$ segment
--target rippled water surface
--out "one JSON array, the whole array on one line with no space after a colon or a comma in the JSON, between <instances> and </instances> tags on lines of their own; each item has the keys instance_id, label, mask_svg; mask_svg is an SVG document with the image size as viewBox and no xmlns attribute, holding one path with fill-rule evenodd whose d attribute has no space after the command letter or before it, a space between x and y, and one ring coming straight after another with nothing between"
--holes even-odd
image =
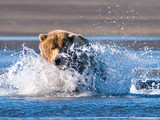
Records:
<instances>
[{"instance_id":1,"label":"rippled water surface","mask_svg":"<svg viewBox=\"0 0 160 120\"><path fill-rule=\"evenodd\" d=\"M148 89L136 90L136 83L140 80L145 81L150 80L159 81L160 69L160 50L152 48L144 47L144 49L135 49L119 47L114 45L95 43L97 42L91 44L77 49L78 59L81 60L81 54L83 53L87 54L89 64L82 74L70 68L62 70L50 64L42 58L40 57L38 48L33 49L24 45L20 48L18 50L7 48L0 49L0 117L8 119L11 118L20 118L18 119L26 118L49 119L61 119L65 118L72 119L91 119L95 118L100 119L106 118L111 119L144 119L148 118L153 119L158 119L160 110L160 89L156 87ZM71 51L75 51L72 46ZM74 91L78 89L78 93ZM63 55L68 57L68 54Z\"/></svg>"}]
</instances>

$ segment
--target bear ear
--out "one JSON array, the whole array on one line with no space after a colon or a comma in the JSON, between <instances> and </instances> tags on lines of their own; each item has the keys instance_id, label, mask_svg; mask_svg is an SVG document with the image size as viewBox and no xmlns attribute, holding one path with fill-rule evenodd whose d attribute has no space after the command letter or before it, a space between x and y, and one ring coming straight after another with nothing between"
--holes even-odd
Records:
<instances>
[{"instance_id":1,"label":"bear ear","mask_svg":"<svg viewBox=\"0 0 160 120\"><path fill-rule=\"evenodd\" d=\"M73 43L75 35L73 34L69 34L69 38L72 43Z\"/></svg>"},{"instance_id":2,"label":"bear ear","mask_svg":"<svg viewBox=\"0 0 160 120\"><path fill-rule=\"evenodd\" d=\"M78 38L79 37L86 43L84 44L88 44L90 42L80 34L78 34Z\"/></svg>"},{"instance_id":3,"label":"bear ear","mask_svg":"<svg viewBox=\"0 0 160 120\"><path fill-rule=\"evenodd\" d=\"M39 36L39 40L42 42L47 38L47 34L40 34Z\"/></svg>"}]
</instances>

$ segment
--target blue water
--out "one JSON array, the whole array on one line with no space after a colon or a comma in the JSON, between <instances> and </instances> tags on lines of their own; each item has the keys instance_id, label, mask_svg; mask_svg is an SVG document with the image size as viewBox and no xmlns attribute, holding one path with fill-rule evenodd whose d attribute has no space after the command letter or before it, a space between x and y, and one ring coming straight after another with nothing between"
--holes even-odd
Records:
<instances>
[{"instance_id":1,"label":"blue water","mask_svg":"<svg viewBox=\"0 0 160 120\"><path fill-rule=\"evenodd\" d=\"M93 68L97 70L95 74L90 65L89 68L83 75L79 75L78 73L70 71L63 71L53 66L52 66L40 57L37 48L33 49L23 45L18 51L10 48L0 49L0 119L160 119L160 89L142 90L136 90L135 85L138 80L159 80L160 76L160 50L152 48L138 49L139 50L123 48L113 45L95 43L89 48L80 48L87 53L88 57L94 54L94 58L97 64ZM75 94L71 91L80 86L81 86L82 90L80 94ZM105 72L107 80L103 80L104 72L101 74L100 70ZM140 41L142 39L146 41L147 38L136 38ZM156 74L150 74L154 71L157 71ZM150 42L156 40L150 38ZM119 36L117 39L122 40ZM2 42L4 38L0 38ZM76 82L80 80L80 84ZM16 43L16 38L13 39ZM106 39L104 38L100 40Z\"/></svg>"},{"instance_id":2,"label":"blue water","mask_svg":"<svg viewBox=\"0 0 160 120\"><path fill-rule=\"evenodd\" d=\"M160 39L160 37L158 36L85 36L86 38L92 41L93 40L97 40L95 41L101 40L116 41L159 41ZM37 41L38 39L38 37L36 36L10 36L12 37L6 36L0 36L0 41Z\"/></svg>"},{"instance_id":3,"label":"blue water","mask_svg":"<svg viewBox=\"0 0 160 120\"><path fill-rule=\"evenodd\" d=\"M159 103L160 98L151 98L139 97L141 98L135 97L131 97L128 96L124 97L115 97L93 98L75 98L64 100L45 100L29 98L17 98L5 97L1 97L0 102L1 105L0 112L1 117L14 118L42 118L46 119L51 118L70 118L74 119L79 118L83 119L86 118L111 118L128 118L133 119L137 118L138 119L146 117L151 118L159 117L159 112L160 108Z\"/></svg>"}]
</instances>

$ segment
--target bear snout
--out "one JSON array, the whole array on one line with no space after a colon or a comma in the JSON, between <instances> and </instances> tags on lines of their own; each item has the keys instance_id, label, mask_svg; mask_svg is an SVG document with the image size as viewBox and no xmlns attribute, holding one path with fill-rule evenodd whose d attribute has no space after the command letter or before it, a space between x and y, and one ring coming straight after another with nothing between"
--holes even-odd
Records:
<instances>
[{"instance_id":1,"label":"bear snout","mask_svg":"<svg viewBox=\"0 0 160 120\"><path fill-rule=\"evenodd\" d=\"M55 65L60 65L61 61L61 59L60 58L56 58L54 61Z\"/></svg>"}]
</instances>

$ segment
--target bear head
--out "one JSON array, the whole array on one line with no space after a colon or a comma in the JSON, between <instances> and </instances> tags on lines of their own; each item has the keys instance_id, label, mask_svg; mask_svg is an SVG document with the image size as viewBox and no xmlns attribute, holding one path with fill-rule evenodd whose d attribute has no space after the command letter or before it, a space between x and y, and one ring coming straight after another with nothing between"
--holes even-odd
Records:
<instances>
[{"instance_id":1,"label":"bear head","mask_svg":"<svg viewBox=\"0 0 160 120\"><path fill-rule=\"evenodd\" d=\"M41 40L39 47L41 56L45 58L49 63L56 65L61 65L61 60L62 62L60 55L62 53L67 53L67 51L74 42L77 46L81 46L87 44L88 44L88 40L83 37L82 35L73 33L67 31L61 30L55 30L53 31L52 31L47 34L40 34L39 36L40 42Z\"/></svg>"}]
</instances>

